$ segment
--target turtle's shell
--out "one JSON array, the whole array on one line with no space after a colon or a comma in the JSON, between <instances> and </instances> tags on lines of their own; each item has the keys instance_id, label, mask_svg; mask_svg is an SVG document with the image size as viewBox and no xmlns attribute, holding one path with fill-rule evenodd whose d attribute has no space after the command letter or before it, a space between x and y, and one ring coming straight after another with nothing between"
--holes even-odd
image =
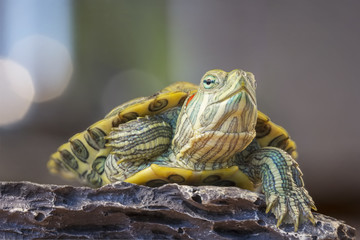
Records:
<instances>
[{"instance_id":1,"label":"turtle's shell","mask_svg":"<svg viewBox=\"0 0 360 240\"><path fill-rule=\"evenodd\" d=\"M110 183L104 171L105 163L107 157L111 151L111 147L106 146L106 137L111 131L111 129L131 120L148 115L155 115L174 107L182 105L187 97L196 93L198 86L187 82L177 82L165 88L152 96L137 98L123 104L115 108L101 120L93 124L86 130L71 137L68 142L60 146L56 152L52 154L48 163L48 167L52 173L59 174L66 178L78 178L91 185L98 187ZM256 127L256 139L261 147L272 146L280 148L286 151L296 160L297 155L295 142L290 139L288 134L285 129L270 121L269 117L258 110L258 117Z\"/></svg>"}]
</instances>

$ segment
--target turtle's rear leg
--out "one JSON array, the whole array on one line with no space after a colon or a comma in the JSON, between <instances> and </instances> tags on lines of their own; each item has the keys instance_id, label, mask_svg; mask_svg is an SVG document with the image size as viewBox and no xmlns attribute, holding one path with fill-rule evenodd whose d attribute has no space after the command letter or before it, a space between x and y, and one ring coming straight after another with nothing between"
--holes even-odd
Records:
<instances>
[{"instance_id":1,"label":"turtle's rear leg","mask_svg":"<svg viewBox=\"0 0 360 240\"><path fill-rule=\"evenodd\" d=\"M171 125L158 116L147 116L121 124L117 128L113 128L111 132L107 138L108 142L107 146L113 149L106 159L105 170L108 178L112 181L122 181L139 171L151 165L151 159L165 152L169 147L172 137L172 129Z\"/></svg>"},{"instance_id":2,"label":"turtle's rear leg","mask_svg":"<svg viewBox=\"0 0 360 240\"><path fill-rule=\"evenodd\" d=\"M294 222L294 229L296 232L302 219L307 218L314 224L315 220L310 209L316 209L314 202L308 192L304 187L304 185L301 172L296 161L287 153L281 149L273 147L266 147L257 150L245 159L246 160L238 164L240 169L244 169L244 172L256 183L262 183L262 189L266 197L267 208L266 212L272 211L278 220L277 225L278 226L283 222Z\"/></svg>"}]
</instances>

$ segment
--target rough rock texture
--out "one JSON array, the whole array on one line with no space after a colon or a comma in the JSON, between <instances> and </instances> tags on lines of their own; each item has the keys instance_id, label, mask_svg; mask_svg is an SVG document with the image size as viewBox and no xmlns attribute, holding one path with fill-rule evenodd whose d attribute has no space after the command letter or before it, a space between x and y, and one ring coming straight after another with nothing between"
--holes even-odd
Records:
<instances>
[{"instance_id":1,"label":"rough rock texture","mask_svg":"<svg viewBox=\"0 0 360 240\"><path fill-rule=\"evenodd\" d=\"M265 204L263 195L232 187L195 187L172 184L157 188L152 188L124 183L113 184L97 189L50 185L40 185L27 182L0 182L0 239L39 238L107 238L134 239L281 239L355 239L355 229L333 218L319 214L314 214L317 222L315 227L308 223L302 224L297 233L293 232L293 225L282 225L280 229L275 226L276 220L272 214L265 214Z\"/></svg>"}]
</instances>

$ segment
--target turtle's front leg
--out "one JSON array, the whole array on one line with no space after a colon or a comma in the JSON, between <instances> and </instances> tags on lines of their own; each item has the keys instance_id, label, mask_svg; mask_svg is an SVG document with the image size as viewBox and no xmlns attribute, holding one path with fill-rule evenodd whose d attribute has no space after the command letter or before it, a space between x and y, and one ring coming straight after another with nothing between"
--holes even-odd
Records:
<instances>
[{"instance_id":1,"label":"turtle's front leg","mask_svg":"<svg viewBox=\"0 0 360 240\"><path fill-rule=\"evenodd\" d=\"M266 203L267 205L266 214L271 210L278 220L277 225L278 227L283 221L288 222L289 220L294 223L294 231L298 230L299 223L303 218L307 218L315 225L315 221L311 209L317 210L316 209L314 202L308 192L304 187L304 183L302 179L302 174L296 161L287 153L279 148L271 147L266 147L257 150L246 158L247 159L240 164L239 168L249 175L250 178L256 183L262 183L262 189L266 197Z\"/></svg>"},{"instance_id":2,"label":"turtle's front leg","mask_svg":"<svg viewBox=\"0 0 360 240\"><path fill-rule=\"evenodd\" d=\"M105 162L105 173L111 182L122 181L143 169L151 165L151 159L161 154L167 150L170 144L172 137L172 130L171 125L158 116L147 116L145 117L140 117L134 120L121 124L117 128L113 128L109 135L106 138L108 142L106 146L112 149Z\"/></svg>"}]
</instances>

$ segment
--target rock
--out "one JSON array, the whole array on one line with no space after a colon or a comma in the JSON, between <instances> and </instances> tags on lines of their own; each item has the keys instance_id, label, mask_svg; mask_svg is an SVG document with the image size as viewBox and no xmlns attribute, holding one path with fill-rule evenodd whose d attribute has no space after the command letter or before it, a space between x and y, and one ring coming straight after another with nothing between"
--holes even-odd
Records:
<instances>
[{"instance_id":1,"label":"rock","mask_svg":"<svg viewBox=\"0 0 360 240\"><path fill-rule=\"evenodd\" d=\"M314 214L318 224L314 227L308 222L301 225L298 232L293 232L293 225L283 225L279 228L275 227L276 219L272 214L265 214L265 204L264 195L233 187L218 187L206 186L200 187L182 186L171 184L156 188L152 188L125 183L119 183L108 185L98 189L83 187L60 186L54 185L42 185L26 182L0 182L0 239L65 238L92 238L145 239L300 239L355 239L355 229L336 219L320 214Z\"/></svg>"}]
</instances>

